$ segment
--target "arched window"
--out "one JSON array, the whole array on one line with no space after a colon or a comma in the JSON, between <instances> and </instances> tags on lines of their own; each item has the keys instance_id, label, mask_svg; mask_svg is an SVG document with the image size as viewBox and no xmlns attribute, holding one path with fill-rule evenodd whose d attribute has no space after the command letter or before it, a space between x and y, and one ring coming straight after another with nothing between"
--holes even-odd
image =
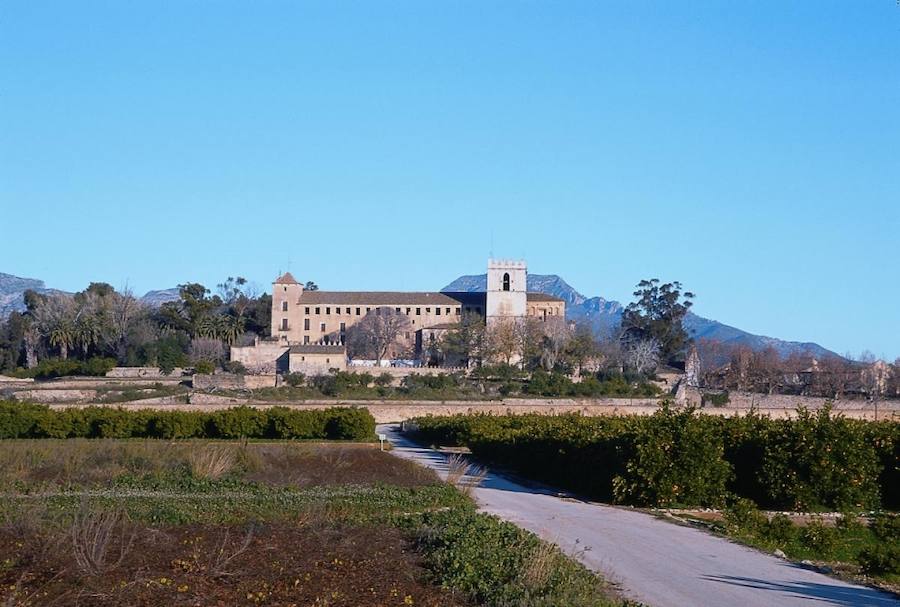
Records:
<instances>
[{"instance_id":1,"label":"arched window","mask_svg":"<svg viewBox=\"0 0 900 607\"><path fill-rule=\"evenodd\" d=\"M510 277L509 273L505 273L503 277L503 281L502 290L505 291L510 291Z\"/></svg>"}]
</instances>

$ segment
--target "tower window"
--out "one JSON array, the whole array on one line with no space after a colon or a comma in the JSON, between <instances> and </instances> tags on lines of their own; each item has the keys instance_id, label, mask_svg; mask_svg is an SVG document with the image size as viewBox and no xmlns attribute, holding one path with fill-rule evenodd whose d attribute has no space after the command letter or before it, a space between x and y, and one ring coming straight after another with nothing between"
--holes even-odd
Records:
<instances>
[{"instance_id":1,"label":"tower window","mask_svg":"<svg viewBox=\"0 0 900 607\"><path fill-rule=\"evenodd\" d=\"M288 303L287 301L283 301L282 304L282 311L288 311Z\"/></svg>"},{"instance_id":2,"label":"tower window","mask_svg":"<svg viewBox=\"0 0 900 607\"><path fill-rule=\"evenodd\" d=\"M502 285L502 290L505 291L510 291L510 277L509 273L504 273Z\"/></svg>"},{"instance_id":3,"label":"tower window","mask_svg":"<svg viewBox=\"0 0 900 607\"><path fill-rule=\"evenodd\" d=\"M281 325L281 330L283 331L287 331L288 329L288 319L283 317Z\"/></svg>"},{"instance_id":4,"label":"tower window","mask_svg":"<svg viewBox=\"0 0 900 607\"><path fill-rule=\"evenodd\" d=\"M307 332L310 328L310 320L311 319L308 318L304 319L304 330L307 330Z\"/></svg>"}]
</instances>

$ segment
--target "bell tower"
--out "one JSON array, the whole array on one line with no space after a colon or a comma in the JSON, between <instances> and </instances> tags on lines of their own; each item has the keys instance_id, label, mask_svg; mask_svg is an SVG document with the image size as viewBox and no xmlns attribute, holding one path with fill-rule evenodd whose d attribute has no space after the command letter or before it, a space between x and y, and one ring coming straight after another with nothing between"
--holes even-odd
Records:
<instances>
[{"instance_id":1,"label":"bell tower","mask_svg":"<svg viewBox=\"0 0 900 607\"><path fill-rule=\"evenodd\" d=\"M486 321L489 325L505 319L513 319L525 317L527 312L527 264L523 261L501 260L489 259L487 273L486 310Z\"/></svg>"},{"instance_id":2,"label":"bell tower","mask_svg":"<svg viewBox=\"0 0 900 607\"><path fill-rule=\"evenodd\" d=\"M301 328L300 323L300 309L298 303L303 291L303 286L288 271L273 282L271 316L271 338L276 338L281 342L298 342Z\"/></svg>"}]
</instances>

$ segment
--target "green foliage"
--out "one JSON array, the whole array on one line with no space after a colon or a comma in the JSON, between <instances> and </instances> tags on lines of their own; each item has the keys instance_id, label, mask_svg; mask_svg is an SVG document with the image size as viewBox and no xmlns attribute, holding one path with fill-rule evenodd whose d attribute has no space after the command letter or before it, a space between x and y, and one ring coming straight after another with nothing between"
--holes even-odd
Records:
<instances>
[{"instance_id":1,"label":"green foliage","mask_svg":"<svg viewBox=\"0 0 900 607\"><path fill-rule=\"evenodd\" d=\"M564 374L555 371L549 372L537 368L525 386L523 392L527 394L550 397L619 397L651 398L661 394L659 387L648 382L637 382L633 384L627 381L621 374L612 376L601 381L595 377L587 377L576 383Z\"/></svg>"},{"instance_id":2,"label":"green foliage","mask_svg":"<svg viewBox=\"0 0 900 607\"><path fill-rule=\"evenodd\" d=\"M734 531L742 530L745 531L757 532L763 529L767 523L767 519L758 509L755 503L750 500L743 498L738 498L731 503L723 512L724 519L728 528Z\"/></svg>"},{"instance_id":3,"label":"green foliage","mask_svg":"<svg viewBox=\"0 0 900 607\"><path fill-rule=\"evenodd\" d=\"M731 466L723 457L723 446L712 420L704 416L698 416L690 409L678 411L665 407L653 416L650 423L635 425L633 456L625 463L625 473L613 478L613 493L617 502L666 506L678 504L708 506L719 506L726 498L726 485L732 474Z\"/></svg>"},{"instance_id":4,"label":"green foliage","mask_svg":"<svg viewBox=\"0 0 900 607\"><path fill-rule=\"evenodd\" d=\"M93 357L85 361L70 359L63 359L53 358L41 360L38 365L30 369L20 369L12 373L14 376L22 378L48 379L66 376L103 376L116 366L116 360L112 358Z\"/></svg>"},{"instance_id":5,"label":"green foliage","mask_svg":"<svg viewBox=\"0 0 900 607\"><path fill-rule=\"evenodd\" d=\"M498 364L496 365L486 365L478 367L471 372L471 377L478 379L488 379L504 381L525 379L528 373L514 366L505 364Z\"/></svg>"},{"instance_id":6,"label":"green foliage","mask_svg":"<svg viewBox=\"0 0 900 607\"><path fill-rule=\"evenodd\" d=\"M796 420L776 420L767 425L762 466L759 475L771 501L780 506L798 510L835 509L840 510L871 508L880 504L878 481L881 470L879 459L864 430L866 423L832 415L827 408L814 414L804 410L799 411Z\"/></svg>"},{"instance_id":7,"label":"green foliage","mask_svg":"<svg viewBox=\"0 0 900 607\"><path fill-rule=\"evenodd\" d=\"M884 543L864 549L860 554L860 563L864 572L871 575L900 575L900 544L890 544Z\"/></svg>"},{"instance_id":8,"label":"green foliage","mask_svg":"<svg viewBox=\"0 0 900 607\"><path fill-rule=\"evenodd\" d=\"M246 375L248 372L248 370L244 364L238 361L228 361L223 364L223 368L226 372L238 375Z\"/></svg>"},{"instance_id":9,"label":"green foliage","mask_svg":"<svg viewBox=\"0 0 900 607\"><path fill-rule=\"evenodd\" d=\"M741 497L770 508L810 510L848 510L874 509L882 505L880 495L890 495L896 468L886 475L883 462L896 465L889 455L895 452L896 422L869 422L844 419L825 410L813 415L801 411L796 420L774 420L754 414L734 419L701 415L691 410L676 410L665 406L652 416L599 417L522 415L516 416L464 415L413 419L422 440L432 444L467 445L481 459L505 466L527 476L603 500L638 505L668 505L703 506L723 504L731 495ZM881 437L880 442L870 440L875 432Z\"/></svg>"},{"instance_id":10,"label":"green foliage","mask_svg":"<svg viewBox=\"0 0 900 607\"><path fill-rule=\"evenodd\" d=\"M423 521L426 530L420 535L420 549L424 552L426 566L442 585L462 592L478 604L493 607L513 605L528 607L564 605L573 607L610 605L617 604L606 597L602 583L598 578L554 548L545 545L535 536L510 523L501 521L495 517L466 510L452 510L426 514Z\"/></svg>"},{"instance_id":11,"label":"green foliage","mask_svg":"<svg viewBox=\"0 0 900 607\"><path fill-rule=\"evenodd\" d=\"M641 280L633 294L636 299L625 308L622 318L622 329L628 339L654 339L660 344L663 360L669 360L683 352L690 339L682 323L683 319L692 305L693 294L689 292L682 292L682 285L678 282L660 284L659 279Z\"/></svg>"},{"instance_id":12,"label":"green foliage","mask_svg":"<svg viewBox=\"0 0 900 607\"><path fill-rule=\"evenodd\" d=\"M309 380L309 384L327 396L342 396L354 390L363 389L367 388L374 380L373 376L368 373L359 373L333 370L333 372L326 375L317 375Z\"/></svg>"},{"instance_id":13,"label":"green foliage","mask_svg":"<svg viewBox=\"0 0 900 607\"><path fill-rule=\"evenodd\" d=\"M166 438L222 438L319 439L361 441L368 441L374 438L375 421L367 409L336 407L320 410L297 410L280 407L257 409L243 406L209 413L194 411L141 410L137 411L98 406L53 410L45 405L0 400L0 439L23 438Z\"/></svg>"},{"instance_id":14,"label":"green foliage","mask_svg":"<svg viewBox=\"0 0 900 607\"><path fill-rule=\"evenodd\" d=\"M837 542L837 536L834 528L826 526L822 523L817 521L812 521L801 530L800 537L803 544L818 554L828 554L832 552Z\"/></svg>"},{"instance_id":15,"label":"green foliage","mask_svg":"<svg viewBox=\"0 0 900 607\"><path fill-rule=\"evenodd\" d=\"M718 407L725 407L730 401L729 393L725 391L718 393L703 393L701 399L701 403L703 407L709 406Z\"/></svg>"},{"instance_id":16,"label":"green foliage","mask_svg":"<svg viewBox=\"0 0 900 607\"><path fill-rule=\"evenodd\" d=\"M390 373L384 372L375 378L374 382L377 386L381 387L385 387L389 386L393 381L393 377Z\"/></svg>"},{"instance_id":17,"label":"green foliage","mask_svg":"<svg viewBox=\"0 0 900 607\"><path fill-rule=\"evenodd\" d=\"M301 387L305 384L306 380L306 376L302 373L296 372L285 374L284 379L285 383L292 387Z\"/></svg>"},{"instance_id":18,"label":"green foliage","mask_svg":"<svg viewBox=\"0 0 900 607\"><path fill-rule=\"evenodd\" d=\"M194 365L194 372L198 374L212 374L215 370L215 365L213 362L206 360L199 360Z\"/></svg>"},{"instance_id":19,"label":"green foliage","mask_svg":"<svg viewBox=\"0 0 900 607\"><path fill-rule=\"evenodd\" d=\"M160 368L164 374L169 375L176 368L183 367L189 364L188 352L190 341L185 333L175 333L161 338L144 346L143 351L140 357L145 364L154 364Z\"/></svg>"}]
</instances>

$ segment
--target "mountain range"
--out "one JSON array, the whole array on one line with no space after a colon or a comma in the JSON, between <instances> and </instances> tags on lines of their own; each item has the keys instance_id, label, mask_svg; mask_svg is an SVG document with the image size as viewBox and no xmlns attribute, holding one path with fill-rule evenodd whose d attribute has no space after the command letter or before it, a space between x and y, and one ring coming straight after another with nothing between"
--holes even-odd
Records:
<instances>
[{"instance_id":1,"label":"mountain range","mask_svg":"<svg viewBox=\"0 0 900 607\"><path fill-rule=\"evenodd\" d=\"M589 323L599 334L610 334L620 325L624 307L621 303L598 296L586 297L577 291L557 275L528 274L527 287L529 291L545 293L563 299L566 303L566 315L569 320ZM810 353L819 358L836 354L815 343L787 341L775 338L753 334L720 322L689 313L684 320L684 326L694 338L713 340L731 344L748 346L756 351L771 347L784 356L794 353ZM25 311L23 294L26 290L31 289L44 294L65 292L45 287L45 281L0 273L0 319L5 318L13 311ZM486 274L460 276L441 290L448 291L478 292L486 290ZM150 307L157 307L166 302L178 299L178 288L149 291L139 299Z\"/></svg>"},{"instance_id":2,"label":"mountain range","mask_svg":"<svg viewBox=\"0 0 900 607\"><path fill-rule=\"evenodd\" d=\"M557 275L527 274L527 291L550 294L566 301L566 316L569 320L588 323L598 334L609 334L620 326L624 307L621 303L598 296L586 297L577 291ZM710 340L736 345L747 346L756 351L772 347L782 355L809 353L818 358L836 355L817 343L788 341L765 336L756 335L711 319L688 313L683 322L684 327L693 338ZM460 276L441 290L448 291L478 292L486 290L486 274Z\"/></svg>"},{"instance_id":3,"label":"mountain range","mask_svg":"<svg viewBox=\"0 0 900 607\"><path fill-rule=\"evenodd\" d=\"M47 288L43 280L28 278L24 278L0 272L0 319L4 319L13 311L21 312L25 310L24 293L28 290L33 290L41 294L56 294L71 295L71 293L51 288ZM179 299L179 288L149 291L141 297L140 301L152 307L158 307L164 303Z\"/></svg>"}]
</instances>

